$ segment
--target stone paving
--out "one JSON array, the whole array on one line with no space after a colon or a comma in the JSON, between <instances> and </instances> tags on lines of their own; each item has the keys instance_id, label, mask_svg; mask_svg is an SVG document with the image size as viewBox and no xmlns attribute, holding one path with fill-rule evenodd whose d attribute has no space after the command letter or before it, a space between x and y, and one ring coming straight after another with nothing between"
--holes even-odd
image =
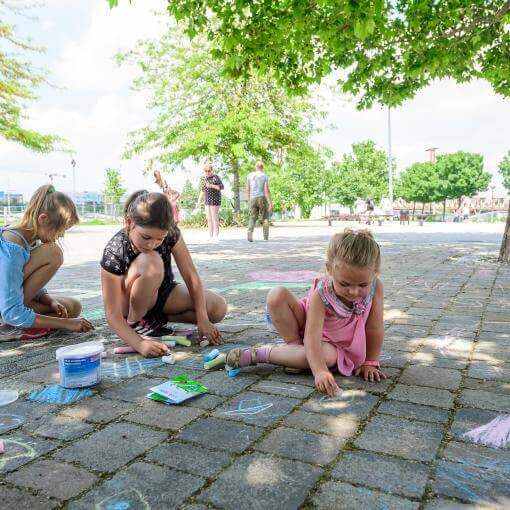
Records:
<instances>
[{"instance_id":1,"label":"stone paving","mask_svg":"<svg viewBox=\"0 0 510 510\"><path fill-rule=\"evenodd\" d=\"M49 287L50 291L72 293L83 299L85 313L98 327L88 335L56 335L43 341L0 343L0 389L18 389L20 400L0 409L0 437L6 449L0 457L0 508L7 509L205 509L375 508L379 509L510 508L510 444L499 448L476 445L464 434L510 412L510 268L496 264L490 257L497 249L500 236L483 232L431 234L424 230L388 231L381 227L375 233L382 246L386 333L382 359L388 379L381 383L368 383L356 378L336 378L344 393L336 400L315 393L310 373L293 375L266 364L246 369L233 379L222 371L204 372L200 367L199 347L177 348L179 361L173 366L145 362L133 355L112 355L116 340L102 317L98 266L94 259L84 260L74 253ZM321 227L273 228L271 241L247 245L242 231L217 245L202 244L194 236L188 246L207 286L221 291L229 302L229 314L221 328L229 344L253 345L278 339L264 324L264 295L277 282L255 282L246 274L251 271L320 270L331 229ZM28 394L59 381L54 355L58 346L94 339L106 341L109 368L92 396L67 404L28 401ZM176 374L188 374L209 388L209 393L179 406L167 406L144 398L149 388ZM78 231L69 235L65 245L87 244L87 249L101 253L100 236ZM309 284L292 284L293 290L302 296ZM257 412L238 412L249 407Z\"/></svg>"}]
</instances>

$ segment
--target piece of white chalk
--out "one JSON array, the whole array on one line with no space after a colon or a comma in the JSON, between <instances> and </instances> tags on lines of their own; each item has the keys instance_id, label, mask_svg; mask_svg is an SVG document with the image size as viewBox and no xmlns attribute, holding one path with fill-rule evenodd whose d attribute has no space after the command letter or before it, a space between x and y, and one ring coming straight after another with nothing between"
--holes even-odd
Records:
<instances>
[{"instance_id":1,"label":"piece of white chalk","mask_svg":"<svg viewBox=\"0 0 510 510\"><path fill-rule=\"evenodd\" d=\"M3 454L5 450L4 442L1 439L0 441L0 454Z\"/></svg>"},{"instance_id":2,"label":"piece of white chalk","mask_svg":"<svg viewBox=\"0 0 510 510\"><path fill-rule=\"evenodd\" d=\"M200 343L199 345L203 348L207 347L210 343L208 339L203 339Z\"/></svg>"},{"instance_id":3,"label":"piece of white chalk","mask_svg":"<svg viewBox=\"0 0 510 510\"><path fill-rule=\"evenodd\" d=\"M171 364L171 365L175 364L175 357L172 355L166 355L168 356L164 356L161 358L162 362L166 363L167 364Z\"/></svg>"}]
</instances>

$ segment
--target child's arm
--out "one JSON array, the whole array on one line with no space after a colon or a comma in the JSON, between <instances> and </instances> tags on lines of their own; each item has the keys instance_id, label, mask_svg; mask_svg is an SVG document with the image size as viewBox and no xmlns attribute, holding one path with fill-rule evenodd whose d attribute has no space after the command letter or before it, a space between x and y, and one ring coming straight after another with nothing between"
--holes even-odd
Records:
<instances>
[{"instance_id":1,"label":"child's arm","mask_svg":"<svg viewBox=\"0 0 510 510\"><path fill-rule=\"evenodd\" d=\"M377 278L375 292L373 297L371 310L365 327L366 335L366 361L371 361L378 362L381 353L384 335L384 320L383 316L384 310L384 296L382 283ZM365 380L378 381L385 378L385 375L375 366L364 365L355 372L355 376L361 373Z\"/></svg>"},{"instance_id":2,"label":"child's arm","mask_svg":"<svg viewBox=\"0 0 510 510\"><path fill-rule=\"evenodd\" d=\"M325 313L325 307L318 293L317 292L312 295L306 321L304 340L305 351L308 362L315 379L315 384L318 390L329 395L333 396L338 388L335 380L326 363L322 349L322 335Z\"/></svg>"},{"instance_id":3,"label":"child's arm","mask_svg":"<svg viewBox=\"0 0 510 510\"><path fill-rule=\"evenodd\" d=\"M131 328L122 314L122 310L121 306L122 300L121 276L110 273L101 268L101 275L102 291L106 318L108 323L117 335L124 341L145 357L157 357L168 353L168 347L163 343L142 337Z\"/></svg>"},{"instance_id":4,"label":"child's arm","mask_svg":"<svg viewBox=\"0 0 510 510\"><path fill-rule=\"evenodd\" d=\"M189 293L194 305L198 329L199 337L205 336L209 340L215 345L221 344L222 337L218 329L210 322L207 311L204 289L200 278L184 241L181 236L171 251L173 255L180 273L188 289Z\"/></svg>"}]
</instances>

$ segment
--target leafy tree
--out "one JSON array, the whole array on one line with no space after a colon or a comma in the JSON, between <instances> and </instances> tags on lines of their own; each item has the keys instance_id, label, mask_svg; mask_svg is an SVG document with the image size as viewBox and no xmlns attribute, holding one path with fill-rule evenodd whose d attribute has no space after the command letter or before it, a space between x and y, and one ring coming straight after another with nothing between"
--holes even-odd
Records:
<instances>
[{"instance_id":1,"label":"leafy tree","mask_svg":"<svg viewBox=\"0 0 510 510\"><path fill-rule=\"evenodd\" d=\"M352 153L344 155L342 162L334 164L332 168L331 179L328 196L331 201L337 201L343 205L352 206L358 197L364 199L371 197L377 201L388 194L388 179L387 156L384 150L377 148L375 142L369 140L352 144Z\"/></svg>"},{"instance_id":2,"label":"leafy tree","mask_svg":"<svg viewBox=\"0 0 510 510\"><path fill-rule=\"evenodd\" d=\"M510 151L509 151L504 157L498 166L499 171L502 176L503 180L503 184L507 190L510 195Z\"/></svg>"},{"instance_id":3,"label":"leafy tree","mask_svg":"<svg viewBox=\"0 0 510 510\"><path fill-rule=\"evenodd\" d=\"M23 14L24 7L14 7L12 3L5 0L0 0L0 44L2 48L0 55L0 136L8 140L18 143L31 150L38 152L45 153L55 150L57 142L63 140L55 135L42 134L36 131L24 128L22 125L25 118L29 102L34 101L37 97L34 92L38 85L46 81L43 72L35 67L28 59L30 54L43 51L42 49L22 40L16 36L16 26L4 20L18 14Z\"/></svg>"},{"instance_id":4,"label":"leafy tree","mask_svg":"<svg viewBox=\"0 0 510 510\"><path fill-rule=\"evenodd\" d=\"M183 209L192 209L195 207L200 191L197 187L194 187L189 179L187 179L183 188L181 195L181 199L180 204Z\"/></svg>"},{"instance_id":5,"label":"leafy tree","mask_svg":"<svg viewBox=\"0 0 510 510\"><path fill-rule=\"evenodd\" d=\"M198 37L191 41L181 34L174 24L169 23L168 30L160 40L140 42L136 49L118 58L121 62L126 60L138 63L141 73L134 84L136 89L149 91L150 95L149 108L154 112L154 119L146 126L132 133L125 155L127 157L148 151L167 170L178 168L189 158L198 161L202 158L212 158L220 172L232 176L236 210L240 210L239 190L256 159L261 158L267 163L276 159L277 153L283 148L287 154L308 145L308 139L313 131L313 122L319 115L308 99L289 99L284 91L276 86L273 78L261 78L255 73L241 80L225 76L219 63L210 59L210 46L205 38Z\"/></svg>"},{"instance_id":6,"label":"leafy tree","mask_svg":"<svg viewBox=\"0 0 510 510\"><path fill-rule=\"evenodd\" d=\"M396 194L408 202L421 202L423 205L427 202L432 202L436 201L440 198L439 193L439 178L436 165L430 162L418 162L413 164L402 172L399 176L396 188Z\"/></svg>"},{"instance_id":7,"label":"leafy tree","mask_svg":"<svg viewBox=\"0 0 510 510\"><path fill-rule=\"evenodd\" d=\"M120 171L119 169L107 168L105 171L105 187L102 191L103 194L109 198L109 200L112 204L116 204L120 203L120 200L127 190L128 189L122 186Z\"/></svg>"}]
</instances>

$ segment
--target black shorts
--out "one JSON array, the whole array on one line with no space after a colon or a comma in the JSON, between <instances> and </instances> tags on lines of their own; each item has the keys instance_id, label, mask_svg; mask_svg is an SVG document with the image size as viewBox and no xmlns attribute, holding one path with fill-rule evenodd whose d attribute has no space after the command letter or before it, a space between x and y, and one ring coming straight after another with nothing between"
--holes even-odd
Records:
<instances>
[{"instance_id":1,"label":"black shorts","mask_svg":"<svg viewBox=\"0 0 510 510\"><path fill-rule=\"evenodd\" d=\"M163 312L164 306L167 300L171 293L179 284L178 282L172 281L170 282L163 282L162 286L158 290L158 294L156 302L154 306L149 310L144 318L163 318L167 315Z\"/></svg>"}]
</instances>

